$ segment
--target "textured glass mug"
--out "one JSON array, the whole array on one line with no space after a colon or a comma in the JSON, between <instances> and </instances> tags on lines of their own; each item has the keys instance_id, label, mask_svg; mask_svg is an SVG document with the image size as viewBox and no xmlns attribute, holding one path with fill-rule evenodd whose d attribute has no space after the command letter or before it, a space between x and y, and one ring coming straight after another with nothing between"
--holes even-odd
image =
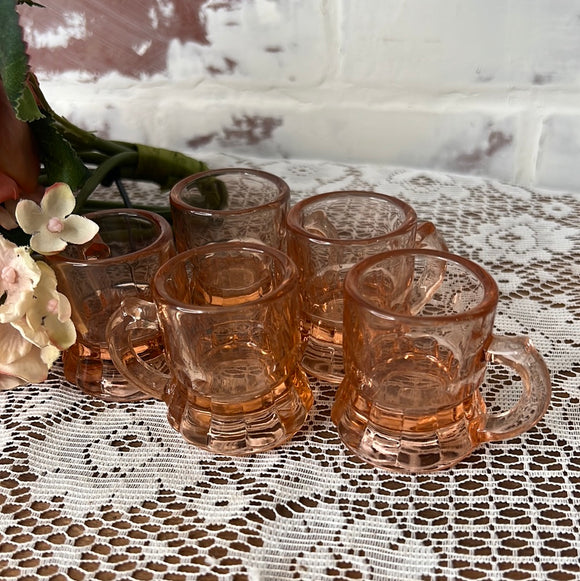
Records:
<instances>
[{"instance_id":1,"label":"textured glass mug","mask_svg":"<svg viewBox=\"0 0 580 581\"><path fill-rule=\"evenodd\" d=\"M290 187L279 177L263 171L240 168L226 168L203 172L184 178L173 187L170 193L170 201L174 233L178 252L215 242L242 240L258 242L277 248L283 248L285 236L285 218L290 198Z\"/></svg>"},{"instance_id":2,"label":"textured glass mug","mask_svg":"<svg viewBox=\"0 0 580 581\"><path fill-rule=\"evenodd\" d=\"M229 242L211 244L181 253L160 268L152 284L154 303L140 300L127 300L109 323L108 335L112 357L121 372L156 398L164 400L168 408L168 421L188 442L215 453L230 455L245 455L270 449L288 440L302 425L313 402L313 397L305 374L299 364L301 345L298 316L300 300L296 267L284 253L264 245ZM132 345L132 333L147 329L155 332L162 331L170 374L165 373L144 363Z\"/></svg>"},{"instance_id":3,"label":"textured glass mug","mask_svg":"<svg viewBox=\"0 0 580 581\"><path fill-rule=\"evenodd\" d=\"M150 284L157 269L175 253L171 228L168 222L160 216L149 211L128 209L118 210L114 209L90 213L85 215L98 224L100 229L96 238L84 245L70 245L61 253L46 258L55 271L59 289L69 299L72 309L72 319L77 332L77 342L63 354L64 374L68 381L77 385L86 393L108 401L134 401L150 397L119 374L110 358L105 332L108 319L118 308L124 298L132 296L150 300ZM144 359L153 360L160 355L159 336L151 333L145 333L134 339Z\"/></svg>"},{"instance_id":4,"label":"textured glass mug","mask_svg":"<svg viewBox=\"0 0 580 581\"><path fill-rule=\"evenodd\" d=\"M515 437L534 426L544 414L550 401L551 388L549 373L543 360L527 337L495 336L493 326L499 291L494 280L483 268L468 260L448 253L416 249L408 249L384 253L364 260L349 272L345 281L345 376L337 391L331 416L345 445L360 458L376 466L397 471L423 472L450 467L466 457L481 443ZM497 414L487 410L480 389L489 360L504 365L521 377L523 390L518 402L509 410Z\"/></svg>"},{"instance_id":5,"label":"textured glass mug","mask_svg":"<svg viewBox=\"0 0 580 581\"><path fill-rule=\"evenodd\" d=\"M355 191L339 191L312 196L299 202L290 209L287 216L287 251L298 267L301 279L301 291L303 295L302 330L305 348L302 364L306 371L319 379L336 384L340 382L344 374L342 342L343 336L343 285L346 274L353 265L367 257L387 250L417 246L429 247L446 250L446 245L431 222L418 222L416 214L412 207L397 198L375 192Z\"/></svg>"}]
</instances>

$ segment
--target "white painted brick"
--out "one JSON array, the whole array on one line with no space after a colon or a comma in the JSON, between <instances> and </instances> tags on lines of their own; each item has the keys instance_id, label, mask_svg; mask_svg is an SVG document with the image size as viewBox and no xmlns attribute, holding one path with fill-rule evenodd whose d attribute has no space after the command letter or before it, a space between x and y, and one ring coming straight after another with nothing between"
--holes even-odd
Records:
<instances>
[{"instance_id":1,"label":"white painted brick","mask_svg":"<svg viewBox=\"0 0 580 581\"><path fill-rule=\"evenodd\" d=\"M218 150L258 156L332 159L344 161L365 161L417 167L433 168L461 173L488 175L509 181L515 180L519 124L517 113L482 107L472 110L443 110L424 108L362 106L355 103L333 102L331 93L321 92L311 103L271 93L258 100L259 94L206 86L190 92L174 91L166 96L163 87L125 91L122 98L114 89L103 90L96 96L88 85L79 84L76 88L75 104L59 99L55 89L53 101L64 115L85 126L98 129L113 138L140 141L174 149ZM56 87L50 82L45 92L50 96Z\"/></svg>"},{"instance_id":2,"label":"white painted brick","mask_svg":"<svg viewBox=\"0 0 580 581\"><path fill-rule=\"evenodd\" d=\"M327 103L323 106L314 104L297 107L290 101L281 102L273 99L259 106L251 100L234 103L206 104L203 116L196 115L199 106L183 103L168 107L163 125L171 131L179 146L192 147L199 145L204 149L227 150L242 154L297 158L313 158L397 164L414 167L432 167L455 172L494 176L509 181L514 179L518 122L516 114L498 116L496 111L451 112L444 114L427 110L390 110L362 107L343 108ZM190 121L177 125L174 113L176 106L185 111L184 118Z\"/></svg>"},{"instance_id":3,"label":"white painted brick","mask_svg":"<svg viewBox=\"0 0 580 581\"><path fill-rule=\"evenodd\" d=\"M280 116L281 124L273 136L269 153L298 158L315 158L384 163L414 167L433 167L454 172L493 175L506 180L513 180L515 153L515 119L511 117L500 119L479 113L442 114L428 111L381 110L362 108L352 108L346 111L327 107L323 110L313 108L309 110L289 111ZM242 143L235 145L239 153L251 153L252 148Z\"/></svg>"},{"instance_id":4,"label":"white painted brick","mask_svg":"<svg viewBox=\"0 0 580 581\"><path fill-rule=\"evenodd\" d=\"M311 0L219 0L200 4L206 42L169 39L164 68L130 78L111 71L92 75L72 69L58 75L40 71L41 84L55 109L82 125L113 137L178 149L215 150L261 156L312 157L349 161L374 162L482 175L522 184L580 190L580 173L576 168L580 152L580 2L574 0ZM52 0L51 9L58 9L58 4L72 0ZM165 5L186 0L169 0Z\"/></svg>"},{"instance_id":5,"label":"white painted brick","mask_svg":"<svg viewBox=\"0 0 580 581\"><path fill-rule=\"evenodd\" d=\"M536 184L548 188L580 191L580 117L577 113L573 115L565 114L555 114L545 118L540 144L540 152L537 163Z\"/></svg>"},{"instance_id":6,"label":"white painted brick","mask_svg":"<svg viewBox=\"0 0 580 581\"><path fill-rule=\"evenodd\" d=\"M348 82L388 88L393 85L410 88L431 87L434 92L464 89L484 84L518 86L578 82L580 71L580 5L572 0L541 1L535 0L480 0L476 1L454 0L366 0L362 2L342 0L342 48L341 77Z\"/></svg>"},{"instance_id":7,"label":"white painted brick","mask_svg":"<svg viewBox=\"0 0 580 581\"><path fill-rule=\"evenodd\" d=\"M231 3L227 10L216 8L216 3L207 3L203 9L209 44L181 43L176 40L171 43L167 61L167 76L169 80L180 81L209 76L212 80L220 84L247 85L264 89L274 86L297 86L319 84L326 74L329 55L329 46L325 24L324 2L317 0L302 2L291 0L255 0L251 2Z\"/></svg>"}]
</instances>

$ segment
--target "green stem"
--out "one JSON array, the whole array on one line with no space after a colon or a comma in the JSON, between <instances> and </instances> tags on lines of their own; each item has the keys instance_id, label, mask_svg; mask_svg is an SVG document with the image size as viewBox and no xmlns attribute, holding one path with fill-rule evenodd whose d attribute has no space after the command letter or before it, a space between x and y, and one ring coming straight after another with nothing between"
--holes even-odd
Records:
<instances>
[{"instance_id":1,"label":"green stem","mask_svg":"<svg viewBox=\"0 0 580 581\"><path fill-rule=\"evenodd\" d=\"M93 191L102 183L108 184L112 177L155 182L163 189L169 189L181 178L209 169L205 163L178 152L136 143L103 139L93 133L80 128L55 112L50 106L40 88L37 78L31 73L28 77L29 88L46 118L37 122L38 138L45 137L45 155L43 160L46 175L54 181L65 181L75 189L79 188L75 211L80 211ZM211 187L206 198L209 207L222 207L227 197L227 192ZM93 171L89 168L94 166L98 166Z\"/></svg>"},{"instance_id":2,"label":"green stem","mask_svg":"<svg viewBox=\"0 0 580 581\"><path fill-rule=\"evenodd\" d=\"M118 142L102 139L93 133L82 129L73 124L66 119L53 112L53 118L57 126L61 131L64 137L68 139L71 143L75 143L79 147L88 150L92 149L105 154L111 155L115 155L119 153L134 151L134 149L121 144Z\"/></svg>"},{"instance_id":3,"label":"green stem","mask_svg":"<svg viewBox=\"0 0 580 581\"><path fill-rule=\"evenodd\" d=\"M78 193L74 212L78 212L84 205L91 194L96 188L105 178L111 171L123 165L133 164L137 163L138 155L137 151L126 151L109 158L98 167L94 171L86 181Z\"/></svg>"}]
</instances>

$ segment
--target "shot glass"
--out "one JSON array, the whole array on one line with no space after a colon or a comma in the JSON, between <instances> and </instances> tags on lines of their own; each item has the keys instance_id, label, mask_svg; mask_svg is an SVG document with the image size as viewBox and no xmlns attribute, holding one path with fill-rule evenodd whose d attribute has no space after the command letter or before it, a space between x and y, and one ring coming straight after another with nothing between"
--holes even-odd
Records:
<instances>
[{"instance_id":1,"label":"shot glass","mask_svg":"<svg viewBox=\"0 0 580 581\"><path fill-rule=\"evenodd\" d=\"M345 376L337 391L332 413L332 419L344 444L356 455L372 465L396 471L425 472L450 467L469 455L480 443L512 438L532 428L546 411L551 395L550 377L544 361L527 337L498 336L493 334L494 317L498 301L498 288L490 274L472 261L446 253L415 248L384 253L366 259L352 268L345 280L345 326L348 330L344 338ZM516 405L499 413L487 410L481 388L489 361L504 365L521 378L523 389Z\"/></svg>"},{"instance_id":2,"label":"shot glass","mask_svg":"<svg viewBox=\"0 0 580 581\"><path fill-rule=\"evenodd\" d=\"M63 355L64 374L68 381L76 385L85 393L107 401L133 401L151 397L118 373L110 358L106 333L106 326L109 318L119 307L123 299L131 296L146 299L151 299L150 284L157 269L175 253L171 228L168 222L156 213L140 210L127 209L123 210L105 210L86 214L101 227L97 237L85 245L69 245L62 253L46 257L56 274L59 290L69 298L72 310L72 319L77 332L77 341ZM160 336L150 333L142 333L134 338L136 346L144 359L152 361L160 356Z\"/></svg>"},{"instance_id":3,"label":"shot glass","mask_svg":"<svg viewBox=\"0 0 580 581\"><path fill-rule=\"evenodd\" d=\"M279 249L283 247L285 238L285 218L290 198L290 187L279 177L263 171L238 168L226 168L207 171L184 178L173 187L170 193L170 201L176 245L178 252L215 242L243 240L262 243Z\"/></svg>"},{"instance_id":4,"label":"shot glass","mask_svg":"<svg viewBox=\"0 0 580 581\"><path fill-rule=\"evenodd\" d=\"M298 317L300 300L296 267L284 253L264 245L228 242L211 244L181 253L160 268L153 282L153 303L141 300L127 300L111 320L108 332L111 354L119 370L153 396L166 402L170 424L190 443L215 453L234 456L256 453L278 446L292 437L302 427L313 400L307 377L299 365L301 343ZM161 328L170 373L165 373L144 362L132 343L131 334L145 330L154 332Z\"/></svg>"},{"instance_id":5,"label":"shot glass","mask_svg":"<svg viewBox=\"0 0 580 581\"><path fill-rule=\"evenodd\" d=\"M333 384L338 384L344 376L343 355L343 285L346 274L353 265L367 257L388 250L418 246L447 250L445 244L432 222L418 222L416 213L412 207L397 198L375 192L355 191L342 191L320 194L300 201L289 210L287 217L287 251L299 268L303 301L301 324L305 345L302 366L311 375Z\"/></svg>"}]
</instances>

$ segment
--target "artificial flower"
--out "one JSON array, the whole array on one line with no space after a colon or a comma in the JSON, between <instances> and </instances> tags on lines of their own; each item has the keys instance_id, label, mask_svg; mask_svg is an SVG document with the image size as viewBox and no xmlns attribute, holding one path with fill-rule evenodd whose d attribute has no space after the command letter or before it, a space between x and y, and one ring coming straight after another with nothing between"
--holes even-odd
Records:
<instances>
[{"instance_id":1,"label":"artificial flower","mask_svg":"<svg viewBox=\"0 0 580 581\"><path fill-rule=\"evenodd\" d=\"M22 338L35 347L39 349L38 353L44 363L50 367L60 354L60 349L52 343L47 329L44 325L33 327L29 319L25 316L18 320L11 323L11 326L18 331Z\"/></svg>"},{"instance_id":2,"label":"artificial flower","mask_svg":"<svg viewBox=\"0 0 580 581\"><path fill-rule=\"evenodd\" d=\"M25 317L31 329L43 329L51 344L62 350L69 348L76 341L76 333L74 325L71 320L71 306L66 296L57 291L57 282L55 272L46 264L39 261L38 266L41 271L41 277L34 291L34 300ZM42 347L42 343L36 342L37 346Z\"/></svg>"},{"instance_id":3,"label":"artificial flower","mask_svg":"<svg viewBox=\"0 0 580 581\"><path fill-rule=\"evenodd\" d=\"M40 279L41 273L38 265L30 255L28 248L18 246L0 236L0 323L7 323L22 317L30 305L33 299L33 292Z\"/></svg>"},{"instance_id":4,"label":"artificial flower","mask_svg":"<svg viewBox=\"0 0 580 581\"><path fill-rule=\"evenodd\" d=\"M20 378L2 373L0 371L0 391L7 390L17 387L24 384L23 380Z\"/></svg>"},{"instance_id":5,"label":"artificial flower","mask_svg":"<svg viewBox=\"0 0 580 581\"><path fill-rule=\"evenodd\" d=\"M98 226L93 222L81 216L72 213L75 207L75 198L69 186L63 183L57 183L47 189L39 205L30 200L21 200L16 207L16 220L24 232L32 235L30 245L33 250L45 255L54 254L64 250L67 243L78 244L84 244L93 238L98 231Z\"/></svg>"},{"instance_id":6,"label":"artificial flower","mask_svg":"<svg viewBox=\"0 0 580 581\"><path fill-rule=\"evenodd\" d=\"M49 369L60 352L54 347L48 352L31 343L21 335L18 329L8 323L0 324L0 390L8 389L28 383L39 383L46 380ZM51 362L51 355L55 357Z\"/></svg>"}]
</instances>

